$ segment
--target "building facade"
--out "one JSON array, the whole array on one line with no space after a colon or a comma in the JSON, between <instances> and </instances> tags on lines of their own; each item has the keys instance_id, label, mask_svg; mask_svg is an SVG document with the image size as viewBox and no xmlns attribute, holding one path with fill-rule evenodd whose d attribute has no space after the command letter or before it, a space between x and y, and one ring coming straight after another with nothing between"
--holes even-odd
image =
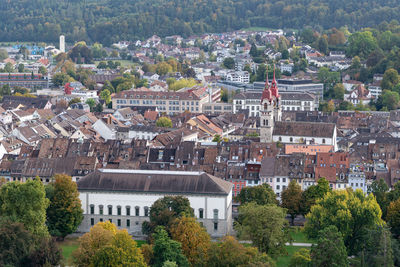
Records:
<instances>
[{"instance_id":1,"label":"building facade","mask_svg":"<svg viewBox=\"0 0 400 267\"><path fill-rule=\"evenodd\" d=\"M130 90L117 93L112 99L113 108L119 109L126 107L136 107L140 106L147 107L157 107L158 111L166 113L170 115L175 115L187 111L198 113L202 112L202 106L209 101L209 96L207 90L204 88L195 91L175 92L160 92L146 91Z\"/></svg>"},{"instance_id":2,"label":"building facade","mask_svg":"<svg viewBox=\"0 0 400 267\"><path fill-rule=\"evenodd\" d=\"M155 201L165 196L183 196L188 198L196 218L207 230L212 237L220 237L230 234L232 230L232 184L226 181L203 172L156 171L100 169L80 179L77 183L84 214L84 219L79 227L77 232L88 232L92 226L99 222L108 220L116 224L118 228L125 229L134 236L142 236L142 223L149 220L150 208Z\"/></svg>"}]
</instances>

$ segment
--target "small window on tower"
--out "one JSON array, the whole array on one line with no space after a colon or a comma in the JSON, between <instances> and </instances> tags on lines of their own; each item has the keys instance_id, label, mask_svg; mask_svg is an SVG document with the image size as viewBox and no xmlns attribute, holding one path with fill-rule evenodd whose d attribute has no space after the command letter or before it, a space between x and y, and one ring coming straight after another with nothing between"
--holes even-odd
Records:
<instances>
[{"instance_id":1,"label":"small window on tower","mask_svg":"<svg viewBox=\"0 0 400 267\"><path fill-rule=\"evenodd\" d=\"M267 103L264 103L264 109L267 109Z\"/></svg>"}]
</instances>

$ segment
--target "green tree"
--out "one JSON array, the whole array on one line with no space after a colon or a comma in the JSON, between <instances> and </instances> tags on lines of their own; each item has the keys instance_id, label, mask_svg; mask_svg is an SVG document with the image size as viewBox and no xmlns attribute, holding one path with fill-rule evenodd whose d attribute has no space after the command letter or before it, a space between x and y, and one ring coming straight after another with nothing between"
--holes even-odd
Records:
<instances>
[{"instance_id":1,"label":"green tree","mask_svg":"<svg viewBox=\"0 0 400 267\"><path fill-rule=\"evenodd\" d=\"M344 99L345 89L343 85L344 84L339 84L335 84L335 86L333 88L333 96L335 99L342 100Z\"/></svg>"},{"instance_id":2,"label":"green tree","mask_svg":"<svg viewBox=\"0 0 400 267\"><path fill-rule=\"evenodd\" d=\"M183 253L186 257L191 265L192 266L204 266L207 261L208 256L208 252L210 245L211 240L209 235L204 227L199 224L194 217L189 217L183 216L175 220L170 230L172 239L181 243Z\"/></svg>"},{"instance_id":3,"label":"green tree","mask_svg":"<svg viewBox=\"0 0 400 267\"><path fill-rule=\"evenodd\" d=\"M393 89L396 85L400 83L400 77L397 70L390 68L385 71L383 78L381 82L381 86L383 90L387 89L388 90L393 90Z\"/></svg>"},{"instance_id":4,"label":"green tree","mask_svg":"<svg viewBox=\"0 0 400 267\"><path fill-rule=\"evenodd\" d=\"M171 261L175 262L179 266L186 267L190 266L189 262L182 252L180 243L169 238L167 232L161 227L157 227L153 236L154 241L153 250L154 255L152 261L152 266L157 267L162 267L165 261Z\"/></svg>"},{"instance_id":5,"label":"green tree","mask_svg":"<svg viewBox=\"0 0 400 267\"><path fill-rule=\"evenodd\" d=\"M292 258L291 256L289 267L311 267L311 259L310 250L305 248L301 248L293 254Z\"/></svg>"},{"instance_id":6,"label":"green tree","mask_svg":"<svg viewBox=\"0 0 400 267\"><path fill-rule=\"evenodd\" d=\"M382 101L383 107L390 111L391 110L397 109L399 105L400 97L398 93L393 91L385 90L384 89L382 96Z\"/></svg>"},{"instance_id":7,"label":"green tree","mask_svg":"<svg viewBox=\"0 0 400 267\"><path fill-rule=\"evenodd\" d=\"M157 119L156 124L157 127L172 128L172 122L170 118L166 117L161 117Z\"/></svg>"},{"instance_id":8,"label":"green tree","mask_svg":"<svg viewBox=\"0 0 400 267\"><path fill-rule=\"evenodd\" d=\"M40 66L38 72L44 76L45 75L47 75L47 70L44 66Z\"/></svg>"},{"instance_id":9,"label":"green tree","mask_svg":"<svg viewBox=\"0 0 400 267\"><path fill-rule=\"evenodd\" d=\"M25 68L24 64L19 64L18 67L18 71L19 73L23 73L24 72L24 68Z\"/></svg>"},{"instance_id":10,"label":"green tree","mask_svg":"<svg viewBox=\"0 0 400 267\"><path fill-rule=\"evenodd\" d=\"M286 209L288 214L290 214L291 218L291 224L294 225L294 220L297 215L300 214L301 210L301 201L302 193L301 186L295 181L297 180L294 180L290 181L289 186L284 190L283 191L281 195L281 206Z\"/></svg>"},{"instance_id":11,"label":"green tree","mask_svg":"<svg viewBox=\"0 0 400 267\"><path fill-rule=\"evenodd\" d=\"M224 66L228 69L234 69L235 67L235 62L233 58L229 57L228 57L224 59L223 62L223 66Z\"/></svg>"},{"instance_id":12,"label":"green tree","mask_svg":"<svg viewBox=\"0 0 400 267\"><path fill-rule=\"evenodd\" d=\"M115 267L124 266L131 266L144 267L148 265L145 262L142 254L136 243L128 233L125 229L123 230L117 230L110 244L100 248L96 253L93 258L93 266Z\"/></svg>"},{"instance_id":13,"label":"green tree","mask_svg":"<svg viewBox=\"0 0 400 267\"><path fill-rule=\"evenodd\" d=\"M313 185L309 187L304 191L302 192L301 207L301 212L304 216L310 212L312 206L316 204L317 199L322 199L325 195L327 193L332 191L332 190L329 185L329 182L324 178L319 178L316 185Z\"/></svg>"},{"instance_id":14,"label":"green tree","mask_svg":"<svg viewBox=\"0 0 400 267\"><path fill-rule=\"evenodd\" d=\"M190 79L181 79L177 81L176 81L169 85L169 87L168 87L170 91L176 91L182 88L186 88L185 87L189 88L194 86L198 84L197 81L192 78L188 78Z\"/></svg>"},{"instance_id":15,"label":"green tree","mask_svg":"<svg viewBox=\"0 0 400 267\"><path fill-rule=\"evenodd\" d=\"M335 226L331 225L324 229L319 232L319 238L317 242L317 245L313 245L311 249L311 260L313 266L324 267L324 266L328 267L342 267L349 266L347 255L346 248L344 244L342 235Z\"/></svg>"},{"instance_id":16,"label":"green tree","mask_svg":"<svg viewBox=\"0 0 400 267\"><path fill-rule=\"evenodd\" d=\"M71 78L68 74L63 73L59 72L59 73L54 74L52 78L52 81L55 86L61 86L65 85L65 83L69 82Z\"/></svg>"},{"instance_id":17,"label":"green tree","mask_svg":"<svg viewBox=\"0 0 400 267\"><path fill-rule=\"evenodd\" d=\"M325 54L329 53L328 52L328 41L326 36L321 36L318 40L317 46L319 51Z\"/></svg>"},{"instance_id":18,"label":"green tree","mask_svg":"<svg viewBox=\"0 0 400 267\"><path fill-rule=\"evenodd\" d=\"M226 89L222 89L221 92L221 101L227 103L228 103L228 90Z\"/></svg>"},{"instance_id":19,"label":"green tree","mask_svg":"<svg viewBox=\"0 0 400 267\"><path fill-rule=\"evenodd\" d=\"M369 229L365 232L364 237L362 243L362 249L358 257L362 266L381 266L394 267L394 258L392 245L392 239L390 231L384 226L378 226L374 228Z\"/></svg>"},{"instance_id":20,"label":"green tree","mask_svg":"<svg viewBox=\"0 0 400 267\"><path fill-rule=\"evenodd\" d=\"M0 49L0 61L4 61L3 60L8 58L8 52L4 49Z\"/></svg>"},{"instance_id":21,"label":"green tree","mask_svg":"<svg viewBox=\"0 0 400 267\"><path fill-rule=\"evenodd\" d=\"M74 104L82 102L80 101L82 100L78 97L74 98L73 99L69 101L68 106L70 106Z\"/></svg>"},{"instance_id":22,"label":"green tree","mask_svg":"<svg viewBox=\"0 0 400 267\"><path fill-rule=\"evenodd\" d=\"M257 266L274 267L275 265L274 261L264 253L260 253L257 248L251 247L246 247L239 243L234 237L230 236L225 236L218 242L212 242L208 254L209 256L208 261L206 266L213 267L234 267Z\"/></svg>"},{"instance_id":23,"label":"green tree","mask_svg":"<svg viewBox=\"0 0 400 267\"><path fill-rule=\"evenodd\" d=\"M26 229L22 223L10 222L2 222L0 226L0 266L23 266L30 254L33 246L35 245L35 241L32 234Z\"/></svg>"},{"instance_id":24,"label":"green tree","mask_svg":"<svg viewBox=\"0 0 400 267\"><path fill-rule=\"evenodd\" d=\"M10 73L14 72L14 68L12 64L9 62L7 63L6 64L4 68L4 72L9 73Z\"/></svg>"},{"instance_id":25,"label":"green tree","mask_svg":"<svg viewBox=\"0 0 400 267\"><path fill-rule=\"evenodd\" d=\"M94 107L93 112L102 112L103 111L103 107L101 103L99 103Z\"/></svg>"},{"instance_id":26,"label":"green tree","mask_svg":"<svg viewBox=\"0 0 400 267\"><path fill-rule=\"evenodd\" d=\"M388 224L391 228L391 231L397 239L398 238L400 237L400 199L398 199L390 203L387 209L387 213L386 220Z\"/></svg>"},{"instance_id":27,"label":"green tree","mask_svg":"<svg viewBox=\"0 0 400 267\"><path fill-rule=\"evenodd\" d=\"M348 55L354 57L354 56L358 56L362 59L366 59L371 52L375 50L378 46L376 38L373 35L370 31L365 31L361 32L357 32L351 35L348 40L349 44L347 52Z\"/></svg>"},{"instance_id":28,"label":"green tree","mask_svg":"<svg viewBox=\"0 0 400 267\"><path fill-rule=\"evenodd\" d=\"M97 68L100 69L106 69L110 66L104 61L102 61L98 63Z\"/></svg>"},{"instance_id":29,"label":"green tree","mask_svg":"<svg viewBox=\"0 0 400 267\"><path fill-rule=\"evenodd\" d=\"M218 142L219 143L223 141L222 137L218 134L215 134L212 140L212 142Z\"/></svg>"},{"instance_id":30,"label":"green tree","mask_svg":"<svg viewBox=\"0 0 400 267\"><path fill-rule=\"evenodd\" d=\"M109 90L107 89L103 89L100 93L100 99L101 99L108 105L111 101L111 94Z\"/></svg>"},{"instance_id":31,"label":"green tree","mask_svg":"<svg viewBox=\"0 0 400 267\"><path fill-rule=\"evenodd\" d=\"M51 235L63 238L76 231L83 219L83 211L81 207L81 202L79 198L79 194L76 183L72 181L72 177L61 174L56 174L54 177L54 182L48 185L49 189L46 190L47 196L50 201L50 205L47 209L47 224Z\"/></svg>"},{"instance_id":32,"label":"green tree","mask_svg":"<svg viewBox=\"0 0 400 267\"><path fill-rule=\"evenodd\" d=\"M154 202L150 209L150 223L145 223L143 226L146 233L152 233L157 226L162 226L166 227L166 230L169 231L171 225L173 224L174 220L182 216L193 217L194 215L193 209L190 206L190 202L186 197L178 196L166 196L159 199Z\"/></svg>"},{"instance_id":33,"label":"green tree","mask_svg":"<svg viewBox=\"0 0 400 267\"><path fill-rule=\"evenodd\" d=\"M319 238L319 231L331 226L336 226L342 235L345 244L350 256L359 253L362 241L362 237L365 230L376 226L385 224L381 218L382 213L380 208L373 195L365 195L361 190L355 191L348 189L330 192L325 195L323 199L319 199L316 204L311 208L311 212L306 216L307 220L305 226L305 232L309 238Z\"/></svg>"},{"instance_id":34,"label":"green tree","mask_svg":"<svg viewBox=\"0 0 400 267\"><path fill-rule=\"evenodd\" d=\"M15 182L10 182L0 187L0 218L14 222L19 222L24 224L25 228L33 234L40 236L48 236L48 231L45 223L46 221L46 209L49 204L49 202L45 195L45 189L39 178L33 180L29 180L25 183Z\"/></svg>"},{"instance_id":35,"label":"green tree","mask_svg":"<svg viewBox=\"0 0 400 267\"><path fill-rule=\"evenodd\" d=\"M147 266L142 255L141 251L137 246L135 242L125 229L123 230L118 230L115 225L108 221L98 223L90 229L90 232L85 234L79 238L79 248L73 252L73 263L77 266L114 266L138 266L143 267Z\"/></svg>"},{"instance_id":36,"label":"green tree","mask_svg":"<svg viewBox=\"0 0 400 267\"><path fill-rule=\"evenodd\" d=\"M94 111L93 110L96 105L96 101L94 99L90 98L88 99L87 99L85 103L89 105L90 109L90 111Z\"/></svg>"},{"instance_id":37,"label":"green tree","mask_svg":"<svg viewBox=\"0 0 400 267\"><path fill-rule=\"evenodd\" d=\"M242 189L237 197L236 197L238 202L239 201L241 205L248 204L246 203L254 202L259 205L276 204L278 204L276 197L276 195L271 187L267 184L263 184L258 186L250 187L246 187Z\"/></svg>"},{"instance_id":38,"label":"green tree","mask_svg":"<svg viewBox=\"0 0 400 267\"><path fill-rule=\"evenodd\" d=\"M274 205L257 205L256 203L252 202L239 207L239 217L235 227L240 238L250 239L260 252L264 252L273 257L277 256L285 252L285 243L289 241L288 223L285 218L286 216L286 210Z\"/></svg>"},{"instance_id":39,"label":"green tree","mask_svg":"<svg viewBox=\"0 0 400 267\"><path fill-rule=\"evenodd\" d=\"M388 199L388 196L389 188L384 179L380 178L382 179L376 180L374 180L368 188L368 193L372 193L375 197L377 202L379 205L382 212L382 217L385 218L387 209L390 202Z\"/></svg>"}]
</instances>

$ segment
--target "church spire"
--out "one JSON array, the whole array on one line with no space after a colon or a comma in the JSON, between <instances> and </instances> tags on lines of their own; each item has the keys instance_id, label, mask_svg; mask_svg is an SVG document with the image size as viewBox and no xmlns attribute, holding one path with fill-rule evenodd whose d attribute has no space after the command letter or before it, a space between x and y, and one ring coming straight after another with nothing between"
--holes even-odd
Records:
<instances>
[{"instance_id":1,"label":"church spire","mask_svg":"<svg viewBox=\"0 0 400 267\"><path fill-rule=\"evenodd\" d=\"M269 84L268 75L268 67L267 65L266 74L266 81L264 89L262 95L261 101L262 103L264 99L265 99L269 101L271 101L272 95Z\"/></svg>"}]
</instances>

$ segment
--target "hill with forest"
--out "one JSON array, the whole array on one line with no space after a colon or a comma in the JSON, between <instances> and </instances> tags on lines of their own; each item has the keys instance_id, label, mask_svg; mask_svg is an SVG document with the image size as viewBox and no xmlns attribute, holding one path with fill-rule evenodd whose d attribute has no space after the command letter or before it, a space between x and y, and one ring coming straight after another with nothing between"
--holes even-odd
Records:
<instances>
[{"instance_id":1,"label":"hill with forest","mask_svg":"<svg viewBox=\"0 0 400 267\"><path fill-rule=\"evenodd\" d=\"M68 42L82 40L93 42L100 42L107 45L119 40L143 39L155 34L162 36L178 34L185 37L206 32L223 32L251 27L287 28L300 29L309 26L321 31L329 28L346 26L351 30L357 30L364 27L374 27L385 21L389 22L398 18L400 11L400 2L396 0L251 0L149 0L143 1L131 0L0 0L0 42L9 41L35 41L56 42L60 34L65 34Z\"/></svg>"}]
</instances>

